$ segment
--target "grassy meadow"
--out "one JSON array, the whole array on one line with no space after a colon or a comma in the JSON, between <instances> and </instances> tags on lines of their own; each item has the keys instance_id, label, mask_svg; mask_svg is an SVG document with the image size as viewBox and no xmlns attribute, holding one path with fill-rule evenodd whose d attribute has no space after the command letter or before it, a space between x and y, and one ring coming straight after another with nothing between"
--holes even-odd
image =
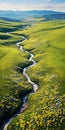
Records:
<instances>
[{"instance_id":1,"label":"grassy meadow","mask_svg":"<svg viewBox=\"0 0 65 130\"><path fill-rule=\"evenodd\" d=\"M27 111L22 114L13 120L10 124L8 128L8 130L62 130L60 129L65 130L65 89L65 20L61 21L63 20L57 21L59 20L52 20L54 21L41 22L32 26L26 30L22 31L17 31L12 34L16 34L20 35L23 34L27 36L29 38L23 43L22 43L25 49L33 53L34 55L34 59L35 59L37 63L35 66L31 67L27 70L28 75L31 77L32 81L36 82L37 83L39 87L38 91L34 94L30 95L28 98L29 105Z\"/></svg>"},{"instance_id":2,"label":"grassy meadow","mask_svg":"<svg viewBox=\"0 0 65 130\"><path fill-rule=\"evenodd\" d=\"M3 122L2 123L3 116L5 120L17 110L20 105L20 98L25 94L31 91L32 90L32 86L28 83L26 79L23 75L22 73L22 69L30 64L29 57L27 53L20 51L18 47L16 47L15 43L19 41L21 45L23 45L25 49L34 54L34 59L37 63L36 65L31 67L27 69L27 73L31 78L31 80L38 84L39 89L38 89L36 93L29 95L28 100L28 107L26 111L15 118L13 120L8 127L8 130L65 130L65 20L54 20L52 21L38 22L28 28L26 28L26 24L25 24L21 22L9 22L3 21L2 23L0 20L1 28L5 28L6 32L11 32L10 34L6 34L5 31L2 30L0 34L0 102L1 100L0 107L0 113L1 125ZM28 41L22 42L22 36L26 36ZM8 31L9 27L13 30ZM5 112L7 116L5 118ZM3 27L3 22L4 22L4 26Z\"/></svg>"}]
</instances>

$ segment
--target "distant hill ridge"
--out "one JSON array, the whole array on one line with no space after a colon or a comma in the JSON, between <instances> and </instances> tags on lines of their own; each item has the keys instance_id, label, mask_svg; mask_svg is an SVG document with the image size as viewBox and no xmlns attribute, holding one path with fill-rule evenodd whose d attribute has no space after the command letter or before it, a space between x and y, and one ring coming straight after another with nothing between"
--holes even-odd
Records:
<instances>
[{"instance_id":1,"label":"distant hill ridge","mask_svg":"<svg viewBox=\"0 0 65 130\"><path fill-rule=\"evenodd\" d=\"M52 11L48 10L38 10L24 11L13 11L9 10L3 11L5 10L0 10L0 19L4 18L7 19L11 20L12 18L12 20L15 19L20 20L30 18L42 18L40 17L44 18L43 17L47 20L55 18L58 19L56 18L61 19L65 19L65 13L61 12ZM49 19L49 17L50 17L50 18Z\"/></svg>"}]
</instances>

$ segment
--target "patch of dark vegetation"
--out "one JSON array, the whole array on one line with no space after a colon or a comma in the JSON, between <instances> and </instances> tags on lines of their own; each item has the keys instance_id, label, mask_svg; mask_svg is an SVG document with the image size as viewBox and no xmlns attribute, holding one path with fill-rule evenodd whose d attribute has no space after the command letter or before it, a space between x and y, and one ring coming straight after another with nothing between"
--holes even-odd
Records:
<instances>
[{"instance_id":1,"label":"patch of dark vegetation","mask_svg":"<svg viewBox=\"0 0 65 130\"><path fill-rule=\"evenodd\" d=\"M6 32L4 33L9 32L16 31L17 28L16 27L10 28L11 27L5 28L7 27L1 27L0 30L0 32Z\"/></svg>"},{"instance_id":2,"label":"patch of dark vegetation","mask_svg":"<svg viewBox=\"0 0 65 130\"><path fill-rule=\"evenodd\" d=\"M17 72L22 73L24 68L26 68L34 63L32 61L28 61L21 64L20 62L19 66L14 66L15 69L16 67L16 71L19 71Z\"/></svg>"},{"instance_id":3,"label":"patch of dark vegetation","mask_svg":"<svg viewBox=\"0 0 65 130\"><path fill-rule=\"evenodd\" d=\"M0 28L0 32L6 32L4 33L9 32L15 32L17 30L26 30L26 27L28 26L29 27L31 25L16 25L18 26L14 25L16 26L11 25L13 26L7 24L6 26L1 26ZM11 26L11 27L10 28L10 26ZM20 36L20 35L19 34L19 36Z\"/></svg>"},{"instance_id":4,"label":"patch of dark vegetation","mask_svg":"<svg viewBox=\"0 0 65 130\"><path fill-rule=\"evenodd\" d=\"M3 34L0 34L0 39L2 40L6 40L10 38L11 38L11 36Z\"/></svg>"}]
</instances>

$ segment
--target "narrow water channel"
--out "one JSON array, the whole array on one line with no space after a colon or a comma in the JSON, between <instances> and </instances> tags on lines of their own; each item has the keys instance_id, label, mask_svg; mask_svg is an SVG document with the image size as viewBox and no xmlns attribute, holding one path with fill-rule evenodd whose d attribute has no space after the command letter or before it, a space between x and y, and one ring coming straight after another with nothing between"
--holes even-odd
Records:
<instances>
[{"instance_id":1,"label":"narrow water channel","mask_svg":"<svg viewBox=\"0 0 65 130\"><path fill-rule=\"evenodd\" d=\"M34 61L33 59L34 55L31 53L27 51L23 48L24 47L19 44L21 43L16 43L16 46L19 47L20 51L23 51L30 54L30 56L29 60L32 61L32 65L28 65L30 66L24 68L23 70L23 74L26 78L29 83L33 86L33 91L36 92L38 88L38 85L34 82L32 82L31 78L29 76L26 71L29 67L34 67L32 66L36 65L35 59ZM16 114L12 116L13 117L6 121L6 123L4 125L3 129L0 130L7 130L7 128L13 119L20 114L23 110L27 101L27 97L30 95L28 94L29 95L25 95L23 99L23 104L20 109L20 111ZM23 42L27 40L24 36L23 38L23 39L22 43ZM30 92L30 94L31 94L31 93Z\"/></svg>"}]
</instances>

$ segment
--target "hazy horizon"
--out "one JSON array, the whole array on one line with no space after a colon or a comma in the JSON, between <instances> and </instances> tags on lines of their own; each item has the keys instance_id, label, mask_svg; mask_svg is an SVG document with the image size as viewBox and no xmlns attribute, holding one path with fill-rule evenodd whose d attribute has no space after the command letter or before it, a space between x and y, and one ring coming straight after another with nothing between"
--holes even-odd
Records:
<instances>
[{"instance_id":1,"label":"hazy horizon","mask_svg":"<svg viewBox=\"0 0 65 130\"><path fill-rule=\"evenodd\" d=\"M26 10L15 10L11 9L13 10L6 9L2 9L4 10L0 9L0 11L15 11L13 12L19 11L23 12L30 11L49 11L58 12L62 12L63 13L64 12L65 14L65 11L59 11L46 9L47 10L42 9L44 10L38 9Z\"/></svg>"}]
</instances>

